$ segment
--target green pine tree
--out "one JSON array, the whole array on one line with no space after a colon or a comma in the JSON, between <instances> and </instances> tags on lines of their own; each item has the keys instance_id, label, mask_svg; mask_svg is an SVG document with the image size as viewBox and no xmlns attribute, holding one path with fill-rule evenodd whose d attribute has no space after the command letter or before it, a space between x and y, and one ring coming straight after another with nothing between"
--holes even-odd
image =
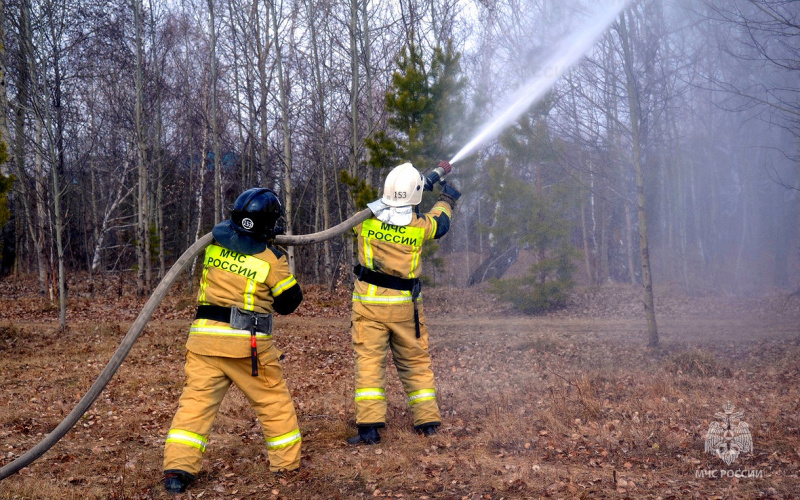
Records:
<instances>
[{"instance_id":1,"label":"green pine tree","mask_svg":"<svg viewBox=\"0 0 800 500\"><path fill-rule=\"evenodd\" d=\"M390 168L409 161L423 173L443 160L450 159L459 145L456 141L463 126L462 118L464 109L463 92L466 82L461 74L460 57L449 41L445 48L437 47L431 55L430 62L426 65L422 52L413 42L413 35L408 45L404 47L397 60L397 70L393 73L391 86L386 95L385 107L388 115L387 130L379 131L366 141L370 154L369 166L382 169ZM443 271L444 261L436 256L438 245L429 242L423 249L424 270L431 274ZM359 184L346 176L341 179L353 188ZM354 189L357 199L363 198L365 191ZM431 197L427 192L422 205L430 205ZM430 276L422 276L425 281L430 282Z\"/></svg>"},{"instance_id":2,"label":"green pine tree","mask_svg":"<svg viewBox=\"0 0 800 500\"><path fill-rule=\"evenodd\" d=\"M459 117L463 115L463 92L466 82L461 75L460 54L454 51L451 42L443 49L438 47L433 51L430 62L427 66L419 49L412 41L403 50L397 60L398 68L392 75L392 85L386 96L386 105L388 130L380 131L366 141L370 154L370 166L378 168L388 168L409 161L419 170L424 171L451 157L458 145L454 139L462 128Z\"/></svg>"},{"instance_id":3,"label":"green pine tree","mask_svg":"<svg viewBox=\"0 0 800 500\"><path fill-rule=\"evenodd\" d=\"M526 313L537 314L565 306L569 291L573 286L574 260L578 254L569 241L571 228L567 214L574 200L570 184L557 176L559 171L551 167L558 154L550 135L545 118L550 104L547 102L526 114L499 138L506 154L493 157L487 164L488 194L493 205L497 207L495 221L490 231L494 240L502 246L514 245L532 250L537 259L524 277L492 281L491 291L501 300L510 302L517 309Z\"/></svg>"}]
</instances>

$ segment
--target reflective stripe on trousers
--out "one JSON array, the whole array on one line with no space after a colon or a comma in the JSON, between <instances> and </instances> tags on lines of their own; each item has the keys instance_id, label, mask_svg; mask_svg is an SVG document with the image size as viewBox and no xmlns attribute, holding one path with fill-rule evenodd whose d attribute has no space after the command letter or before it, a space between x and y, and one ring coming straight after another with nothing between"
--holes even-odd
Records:
<instances>
[{"instance_id":1,"label":"reflective stripe on trousers","mask_svg":"<svg viewBox=\"0 0 800 500\"><path fill-rule=\"evenodd\" d=\"M275 450L285 448L302 441L301 434L299 429L294 430L277 437L266 439L266 445L269 450Z\"/></svg>"},{"instance_id":2,"label":"reflective stripe on trousers","mask_svg":"<svg viewBox=\"0 0 800 500\"><path fill-rule=\"evenodd\" d=\"M435 389L424 389L415 391L408 394L408 401L409 405L413 405L425 401L435 400L436 393Z\"/></svg>"},{"instance_id":3,"label":"reflective stripe on trousers","mask_svg":"<svg viewBox=\"0 0 800 500\"><path fill-rule=\"evenodd\" d=\"M168 434L165 443L177 443L182 444L196 448L203 452L205 451L207 443L207 437L188 431L177 429L171 429Z\"/></svg>"},{"instance_id":4,"label":"reflective stripe on trousers","mask_svg":"<svg viewBox=\"0 0 800 500\"><path fill-rule=\"evenodd\" d=\"M355 390L355 401L368 400L386 400L384 388L361 388Z\"/></svg>"},{"instance_id":5,"label":"reflective stripe on trousers","mask_svg":"<svg viewBox=\"0 0 800 500\"><path fill-rule=\"evenodd\" d=\"M384 388L386 387L386 351L391 348L399 377L403 385L416 426L432 422L442 422L436 399L434 375L430 367L430 356L428 352L428 332L422 316L420 326L420 339L416 338L414 320L389 323L369 319L357 313L353 313L352 337L355 354L355 400L357 424L378 424L386 422L387 402Z\"/></svg>"},{"instance_id":6,"label":"reflective stripe on trousers","mask_svg":"<svg viewBox=\"0 0 800 500\"><path fill-rule=\"evenodd\" d=\"M186 382L165 444L164 455L164 470L177 469L196 475L200 470L207 439L219 407L232 382L248 397L262 427L272 471L297 469L300 465L301 435L291 396L285 382L275 349L259 354L259 377L251 377L251 358L231 358L215 356L202 356L189 351L186 357Z\"/></svg>"}]
</instances>

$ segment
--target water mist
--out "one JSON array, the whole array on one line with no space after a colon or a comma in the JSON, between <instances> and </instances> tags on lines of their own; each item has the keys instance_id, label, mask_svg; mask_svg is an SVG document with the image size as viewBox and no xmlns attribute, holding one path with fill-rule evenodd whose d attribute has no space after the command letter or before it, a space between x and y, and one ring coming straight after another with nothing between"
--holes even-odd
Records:
<instances>
[{"instance_id":1,"label":"water mist","mask_svg":"<svg viewBox=\"0 0 800 500\"><path fill-rule=\"evenodd\" d=\"M467 156L483 143L495 137L501 131L511 124L537 101L541 99L562 75L584 55L624 9L629 5L630 0L619 0L606 5L588 18L590 19L574 32L556 44L551 56L543 61L538 72L527 82L510 96L507 102L501 107L502 111L493 117L490 122L448 162L453 164Z\"/></svg>"}]
</instances>

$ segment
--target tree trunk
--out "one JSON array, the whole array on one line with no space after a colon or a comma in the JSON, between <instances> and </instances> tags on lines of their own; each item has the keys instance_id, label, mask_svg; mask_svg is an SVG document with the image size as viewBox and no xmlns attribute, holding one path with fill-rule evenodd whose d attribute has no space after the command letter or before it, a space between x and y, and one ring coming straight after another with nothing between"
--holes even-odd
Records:
<instances>
[{"instance_id":1,"label":"tree trunk","mask_svg":"<svg viewBox=\"0 0 800 500\"><path fill-rule=\"evenodd\" d=\"M35 242L39 282L42 295L49 294L49 298L53 300L53 291L49 286L49 279L47 251L49 244L46 237L48 216L47 208L47 199L44 188L45 184L44 159L42 155L43 141L42 123L40 118L35 117L35 142L42 147L36 149L34 154L35 180L34 184L36 213Z\"/></svg>"},{"instance_id":2,"label":"tree trunk","mask_svg":"<svg viewBox=\"0 0 800 500\"><path fill-rule=\"evenodd\" d=\"M155 86L155 129L153 135L154 160L156 164L157 177L156 182L154 207L156 211L156 231L158 235L158 256L159 260L158 281L162 280L166 272L165 238L164 223L163 194L164 168L164 153L162 143L163 120L161 82L161 66L158 56L153 0L150 1L152 52L152 58Z\"/></svg>"},{"instance_id":3,"label":"tree trunk","mask_svg":"<svg viewBox=\"0 0 800 500\"><path fill-rule=\"evenodd\" d=\"M141 0L133 0L133 6L135 26L136 59L135 76L135 135L137 158L138 191L137 196L137 243L136 247L137 261L137 296L142 297L149 291L151 281L150 258L150 241L149 236L147 202L148 176L146 161L146 148L143 111L143 31L142 8Z\"/></svg>"},{"instance_id":4,"label":"tree trunk","mask_svg":"<svg viewBox=\"0 0 800 500\"><path fill-rule=\"evenodd\" d=\"M239 37L235 21L235 17L233 5L233 1L228 1L230 29L231 31L231 47L233 59L234 93L236 104L236 121L240 152L239 159L239 167L241 183L245 188L249 187L250 183L246 166L245 143L243 129L242 109L241 100L238 96L240 89Z\"/></svg>"},{"instance_id":5,"label":"tree trunk","mask_svg":"<svg viewBox=\"0 0 800 500\"><path fill-rule=\"evenodd\" d=\"M740 205L741 203L741 229L737 252L734 274L735 285L738 293L743 293L745 285L752 284L753 276L745 269L749 267L745 261L750 239L752 213L755 209L751 207L750 191L751 189L750 170L750 165L761 165L760 150L751 161L746 163L747 167L740 168L741 190Z\"/></svg>"},{"instance_id":6,"label":"tree trunk","mask_svg":"<svg viewBox=\"0 0 800 500\"><path fill-rule=\"evenodd\" d=\"M674 151L674 158L676 178L675 183L675 201L673 218L676 234L676 242L678 249L684 291L688 293L690 289L688 251L688 218L692 210L688 207L687 186L687 171L690 171L689 163L682 153L682 146L679 142L676 121L674 114L670 113L667 119L667 129L672 151Z\"/></svg>"},{"instance_id":7,"label":"tree trunk","mask_svg":"<svg viewBox=\"0 0 800 500\"><path fill-rule=\"evenodd\" d=\"M577 161L579 170L583 171L584 168L588 168L591 181L589 196L593 199L594 193L592 165L586 165L585 156L583 150L582 134L580 128L580 121L577 110L577 100L574 82L573 84L571 73L568 77L568 84L572 90L570 93L570 108L574 125L574 132L576 141L578 145ZM589 240L589 233L586 218L586 202L582 201L580 205L580 210L582 238L584 258L584 263L587 275L593 285L597 285L597 279L595 267L592 263L596 263L596 258L593 258L596 251L596 245L590 245Z\"/></svg>"},{"instance_id":8,"label":"tree trunk","mask_svg":"<svg viewBox=\"0 0 800 500\"><path fill-rule=\"evenodd\" d=\"M256 160L257 141L258 135L257 130L258 116L255 104L255 83L252 68L248 65L246 73L246 85L248 110L248 124L249 126L247 142L247 164L243 178L243 188L248 188L258 184L258 178L256 170L257 163ZM245 43L245 58L249 61L252 57L247 49L248 45Z\"/></svg>"},{"instance_id":9,"label":"tree trunk","mask_svg":"<svg viewBox=\"0 0 800 500\"><path fill-rule=\"evenodd\" d=\"M22 38L28 60L29 82L40 82L41 87L37 87L37 91L31 94L31 104L36 116L38 143L41 147L37 150L40 172L39 180L43 185L45 181L42 169L42 151L46 151L51 168L52 193L53 205L52 205L56 255L52 264L57 267L57 284L59 304L59 324L62 329L66 327L66 282L64 262L63 229L64 223L61 211L61 197L59 175L59 165L63 166L64 157L58 149L63 146L63 137L58 136L62 129L61 125L56 122L56 132L54 136L52 118L54 113L49 98L54 97L56 107L60 105L60 88L51 93L45 71L37 65L32 39L28 1L23 1L23 9L27 11L21 18L27 21L23 26L26 35ZM60 57L57 48L51 55L55 60ZM43 138L42 130L47 131L47 141ZM56 63L52 68L57 74L59 67ZM58 122L60 111L56 108L55 113ZM57 88L60 81L60 75L56 75ZM54 24L50 18L51 25Z\"/></svg>"},{"instance_id":10,"label":"tree trunk","mask_svg":"<svg viewBox=\"0 0 800 500\"><path fill-rule=\"evenodd\" d=\"M106 236L110 228L113 217L117 210L127 198L134 188L125 185L124 180L128 175L130 167L127 155L123 160L123 166L121 174L114 193L109 199L107 203L101 221L99 215L94 197L92 201L93 218L96 222L95 227L95 242L90 269L92 273L98 269L101 262L102 252ZM94 186L95 173L92 171L92 183Z\"/></svg>"},{"instance_id":11,"label":"tree trunk","mask_svg":"<svg viewBox=\"0 0 800 500\"><path fill-rule=\"evenodd\" d=\"M48 143L53 166L51 173L53 192L53 213L55 228L56 257L58 280L59 312L59 325L62 329L66 328L66 281L64 261L63 229L64 223L61 211L61 190L59 177L65 173L64 139L64 122L62 102L62 75L60 69L60 42L55 42L59 36L56 32L56 22L50 22L51 37L54 41L54 49L52 60L54 81L52 94L55 119L55 140L50 139ZM43 79L45 91L43 101L51 95L47 90L46 75ZM41 108L46 111L46 105ZM46 125L51 129L47 120ZM49 112L44 116L50 116Z\"/></svg>"},{"instance_id":12,"label":"tree trunk","mask_svg":"<svg viewBox=\"0 0 800 500\"><path fill-rule=\"evenodd\" d=\"M30 109L30 76L28 50L29 42L27 37L31 35L29 26L30 22L28 0L23 0L19 6L19 47L17 57L17 85L18 91L14 109L15 113L15 134L13 159L18 179L15 186L19 193L18 197L25 213L26 230L19 233L26 234L31 247L29 254L36 255L37 272L39 280L39 291L43 296L46 292L46 274L39 241L37 217L35 217L31 206L32 200L32 194L29 190L25 168L25 146L27 110ZM16 254L24 256L25 252L18 248ZM38 191L34 188L33 192L38 195Z\"/></svg>"},{"instance_id":13,"label":"tree trunk","mask_svg":"<svg viewBox=\"0 0 800 500\"><path fill-rule=\"evenodd\" d=\"M222 219L221 180L221 173L219 143L218 125L217 121L218 107L218 96L217 79L218 67L216 54L217 38L215 23L215 13L214 6L215 0L207 0L209 11L209 29L211 37L210 57L211 61L211 130L214 161L214 224L219 223Z\"/></svg>"},{"instance_id":14,"label":"tree trunk","mask_svg":"<svg viewBox=\"0 0 800 500\"><path fill-rule=\"evenodd\" d=\"M593 268L591 263L590 250L588 240L588 232L586 216L586 205L585 201L581 201L580 205L581 231L583 249L584 259L584 266L588 277L593 285L597 285L594 278Z\"/></svg>"},{"instance_id":15,"label":"tree trunk","mask_svg":"<svg viewBox=\"0 0 800 500\"><path fill-rule=\"evenodd\" d=\"M312 13L313 7L310 1L306 0L306 9L311 19L309 25L313 62L312 69L316 94L318 123L317 139L315 143L318 148L320 175L320 179L318 183L318 201L317 212L321 211L322 226L326 229L330 227L331 222L329 201L327 171L329 163L333 156L330 152L330 147L328 134L327 115L325 105L325 93L322 73L323 67L319 52L320 46ZM330 240L326 240L323 244L323 270L321 278L324 281L329 281L333 275L332 262L332 252Z\"/></svg>"},{"instance_id":16,"label":"tree trunk","mask_svg":"<svg viewBox=\"0 0 800 500\"><path fill-rule=\"evenodd\" d=\"M205 159L207 152L208 132L206 126L203 129L203 138L201 150L201 158L199 166L198 179L198 187L195 196L196 212L197 214L194 237L194 241L197 241L200 237L202 227L203 213L203 209L204 205L203 200L204 183L206 166L205 165ZM196 264L196 258L190 269L190 280L194 275Z\"/></svg>"},{"instance_id":17,"label":"tree trunk","mask_svg":"<svg viewBox=\"0 0 800 500\"><path fill-rule=\"evenodd\" d=\"M635 285L637 281L636 278L635 268L632 218L630 204L624 199L625 231L626 253L627 261L628 277L630 284Z\"/></svg>"},{"instance_id":18,"label":"tree trunk","mask_svg":"<svg viewBox=\"0 0 800 500\"><path fill-rule=\"evenodd\" d=\"M775 245L776 245L773 272L773 285L777 287L785 289L789 287L789 257L790 239L794 232L787 229L790 225L787 209L791 204L786 198L787 193L785 188L776 184L773 188L775 193L775 199L779 200L777 218L774 231Z\"/></svg>"},{"instance_id":19,"label":"tree trunk","mask_svg":"<svg viewBox=\"0 0 800 500\"><path fill-rule=\"evenodd\" d=\"M92 224L92 240L94 248L89 266L89 278L91 290L91 296L94 297L94 274L100 263L99 249L102 245L102 241L100 229L99 211L97 205L98 191L96 177L96 167L93 159L90 163L90 205L91 211L90 215ZM91 119L94 121L94 114Z\"/></svg>"},{"instance_id":20,"label":"tree trunk","mask_svg":"<svg viewBox=\"0 0 800 500\"><path fill-rule=\"evenodd\" d=\"M8 59L5 51L6 41L6 35L5 31L6 21L5 0L0 0L0 111L0 141L6 144L8 154L13 152L8 141L11 137L9 128L7 111L10 109L7 90L7 83L8 73L6 63ZM0 162L0 175L5 176L10 175L10 165L12 165L13 158L9 158L8 161Z\"/></svg>"},{"instance_id":21,"label":"tree trunk","mask_svg":"<svg viewBox=\"0 0 800 500\"><path fill-rule=\"evenodd\" d=\"M261 133L259 138L261 154L260 155L265 176L269 175L269 166L267 162L269 146L268 141L269 128L268 113L268 100L269 78L267 64L266 60L270 49L269 40L268 29L263 41L260 28L261 22L258 16L258 4L259 0L254 0L252 12L255 31L257 65L259 74L260 100L258 108L260 112L258 117L260 122ZM269 12L267 12L267 18L263 24L269 27Z\"/></svg>"},{"instance_id":22,"label":"tree trunk","mask_svg":"<svg viewBox=\"0 0 800 500\"><path fill-rule=\"evenodd\" d=\"M63 218L61 212L61 195L58 168L51 168L53 191L53 206L55 229L56 247L58 271L59 320L59 325L61 329L66 328L66 282L64 261L63 230Z\"/></svg>"},{"instance_id":23,"label":"tree trunk","mask_svg":"<svg viewBox=\"0 0 800 500\"><path fill-rule=\"evenodd\" d=\"M350 15L349 32L351 73L350 90L350 108L351 130L349 162L349 175L351 179L356 179L358 175L358 156L359 150L358 129L359 125L358 114L358 100L359 62L356 33L358 26L358 0L350 0ZM353 263L355 258L354 245L351 238L345 238L346 252L345 258L347 263ZM350 214L356 206L349 195L346 199L345 211Z\"/></svg>"},{"instance_id":24,"label":"tree trunk","mask_svg":"<svg viewBox=\"0 0 800 500\"><path fill-rule=\"evenodd\" d=\"M293 191L291 177L293 168L292 159L292 145L289 125L290 115L288 96L288 83L284 76L281 46L279 42L278 23L278 15L274 0L270 0L269 4L272 12L273 42L275 47L281 114L283 142L283 156L284 172L283 189L286 224L286 235L292 235L293 218L294 214L293 207ZM295 253L293 247L288 247L286 251L290 272L295 273Z\"/></svg>"},{"instance_id":25,"label":"tree trunk","mask_svg":"<svg viewBox=\"0 0 800 500\"><path fill-rule=\"evenodd\" d=\"M640 112L640 104L634 77L632 56L625 12L620 14L619 31L623 52L627 94L630 113L631 131L633 146L633 164L635 172L637 195L637 208L639 227L642 279L644 290L644 303L648 329L648 346L657 347L659 343L659 339L656 321L653 288L650 267L649 252L647 232L647 222L645 210L646 203L643 180L643 171L641 157L641 149L639 123Z\"/></svg>"},{"instance_id":26,"label":"tree trunk","mask_svg":"<svg viewBox=\"0 0 800 500\"><path fill-rule=\"evenodd\" d=\"M368 136L373 132L375 111L374 109L375 101L372 97L373 81L371 54L371 43L368 10L369 0L362 0L360 4L361 5L362 25L362 40L366 96L366 135ZM369 169L366 175L366 182L367 186L380 185L379 179L375 179L375 184L373 184L373 176L379 173L373 169ZM371 155L369 148L365 148L365 153L364 163L368 165L370 161Z\"/></svg>"}]
</instances>

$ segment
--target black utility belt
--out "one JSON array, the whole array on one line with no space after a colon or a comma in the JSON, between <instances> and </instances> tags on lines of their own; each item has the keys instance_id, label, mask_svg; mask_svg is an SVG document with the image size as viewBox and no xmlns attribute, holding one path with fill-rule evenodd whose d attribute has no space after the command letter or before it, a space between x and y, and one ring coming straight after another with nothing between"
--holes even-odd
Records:
<instances>
[{"instance_id":1,"label":"black utility belt","mask_svg":"<svg viewBox=\"0 0 800 500\"><path fill-rule=\"evenodd\" d=\"M232 328L244 330L249 330L254 327L254 332L272 334L273 317L272 314L259 313L243 310L234 306L228 307L213 305L199 305L196 312L195 319L204 319L228 323Z\"/></svg>"},{"instance_id":2,"label":"black utility belt","mask_svg":"<svg viewBox=\"0 0 800 500\"><path fill-rule=\"evenodd\" d=\"M417 301L421 292L421 282L419 278L402 278L371 270L359 264L354 267L354 273L359 280L372 285L398 290L411 291L414 310L414 314L415 332L416 338L420 339L420 322Z\"/></svg>"},{"instance_id":3,"label":"black utility belt","mask_svg":"<svg viewBox=\"0 0 800 500\"><path fill-rule=\"evenodd\" d=\"M419 290L420 284L419 278L402 278L371 270L359 264L354 267L354 272L357 279L366 283L373 285L396 290L414 291Z\"/></svg>"}]
</instances>

